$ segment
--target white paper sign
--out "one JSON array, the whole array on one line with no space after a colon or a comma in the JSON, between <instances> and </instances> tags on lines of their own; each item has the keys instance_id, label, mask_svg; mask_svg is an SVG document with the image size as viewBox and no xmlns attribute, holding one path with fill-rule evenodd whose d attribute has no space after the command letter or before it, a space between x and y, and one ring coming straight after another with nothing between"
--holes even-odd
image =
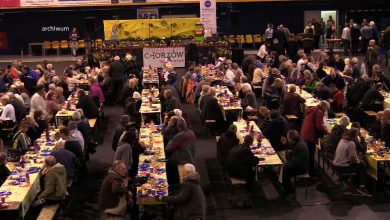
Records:
<instances>
[{"instance_id":1,"label":"white paper sign","mask_svg":"<svg viewBox=\"0 0 390 220\"><path fill-rule=\"evenodd\" d=\"M216 0L200 0L200 9L201 21L204 26L205 31L207 29L209 29L210 30L212 34L217 34L217 30L216 11Z\"/></svg>"},{"instance_id":2,"label":"white paper sign","mask_svg":"<svg viewBox=\"0 0 390 220\"><path fill-rule=\"evenodd\" d=\"M174 67L185 67L185 47L160 47L156 48L143 48L143 66L161 67L163 66L164 60L168 58L171 62Z\"/></svg>"},{"instance_id":3,"label":"white paper sign","mask_svg":"<svg viewBox=\"0 0 390 220\"><path fill-rule=\"evenodd\" d=\"M147 8L143 9L137 9L137 18L140 19L158 19L159 17L159 12L158 8Z\"/></svg>"}]
</instances>

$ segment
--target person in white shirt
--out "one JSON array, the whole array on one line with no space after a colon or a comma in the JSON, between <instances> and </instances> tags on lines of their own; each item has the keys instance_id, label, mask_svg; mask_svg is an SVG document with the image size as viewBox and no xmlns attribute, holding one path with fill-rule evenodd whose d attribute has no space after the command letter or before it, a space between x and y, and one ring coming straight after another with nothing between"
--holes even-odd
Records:
<instances>
[{"instance_id":1,"label":"person in white shirt","mask_svg":"<svg viewBox=\"0 0 390 220\"><path fill-rule=\"evenodd\" d=\"M273 37L273 24L268 24L268 26L265 32L265 34L266 42L270 42L271 44Z\"/></svg>"},{"instance_id":2,"label":"person in white shirt","mask_svg":"<svg viewBox=\"0 0 390 220\"><path fill-rule=\"evenodd\" d=\"M75 121L70 121L68 125L69 133L69 135L70 139L76 141L80 144L82 151L84 151L85 143L84 139L81 132L78 130L77 129L77 122Z\"/></svg>"},{"instance_id":3,"label":"person in white shirt","mask_svg":"<svg viewBox=\"0 0 390 220\"><path fill-rule=\"evenodd\" d=\"M307 58L306 54L302 54L300 59L298 60L297 65L298 74L301 74L299 73L303 72L302 69L303 63L304 65L307 61L306 62Z\"/></svg>"},{"instance_id":4,"label":"person in white shirt","mask_svg":"<svg viewBox=\"0 0 390 220\"><path fill-rule=\"evenodd\" d=\"M8 95L3 95L0 100L2 105L4 106L2 113L0 117L0 121L1 125L0 127L9 127L8 125L14 124L16 122L15 111L15 110L13 106L10 102L10 99Z\"/></svg>"},{"instance_id":5,"label":"person in white shirt","mask_svg":"<svg viewBox=\"0 0 390 220\"><path fill-rule=\"evenodd\" d=\"M343 29L342 31L341 38L343 43L344 51L344 55L348 56L350 51L351 36L351 32L348 22Z\"/></svg>"},{"instance_id":6,"label":"person in white shirt","mask_svg":"<svg viewBox=\"0 0 390 220\"><path fill-rule=\"evenodd\" d=\"M46 109L46 102L44 98L46 93L44 89L44 85L40 84L38 84L36 89L36 93L31 97L30 102L30 115L34 116L33 115L36 109L38 109L42 111L42 114L41 119L45 120L47 114Z\"/></svg>"},{"instance_id":7,"label":"person in white shirt","mask_svg":"<svg viewBox=\"0 0 390 220\"><path fill-rule=\"evenodd\" d=\"M227 79L230 83L232 85L234 85L234 80L235 74L233 69L232 62L229 58L227 61L226 59L226 63L228 67L225 73L226 80Z\"/></svg>"}]
</instances>

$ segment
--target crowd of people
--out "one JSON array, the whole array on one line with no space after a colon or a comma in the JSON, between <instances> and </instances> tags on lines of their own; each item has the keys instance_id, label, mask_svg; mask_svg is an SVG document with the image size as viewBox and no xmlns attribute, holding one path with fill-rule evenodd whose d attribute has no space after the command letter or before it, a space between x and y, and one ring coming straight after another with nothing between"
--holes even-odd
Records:
<instances>
[{"instance_id":1,"label":"crowd of people","mask_svg":"<svg viewBox=\"0 0 390 220\"><path fill-rule=\"evenodd\" d=\"M225 175L246 181L247 190L253 190L255 183L255 167L260 161L251 151L255 138L250 135L244 136L242 144L237 137L237 128L232 122L240 118L240 114L225 111L217 99L217 88L225 85L240 102L244 119L249 120L250 116L256 116L255 121L283 162L282 186L284 195L290 195L294 190L290 181L293 176L307 173L312 179L319 176L314 160L318 140L327 137L324 146L327 156L340 172L354 172L358 174L354 182L360 193L368 194L365 183L367 166L364 158L367 148L366 138L361 131L362 124L375 139L384 141L385 147L390 147L390 109L384 109L385 93L389 92L390 82L382 70L378 58L379 50L389 51L389 28L381 37L373 23L364 20L358 34L362 37L361 51L365 56L363 60L357 56L355 37L357 27L352 18L342 31L345 55L354 54L352 58L329 52L320 51L316 54L290 45L288 30L281 25L275 30L270 23L265 33L266 43L261 46L257 55L246 58L241 66L226 57L219 58L215 64L210 64L205 68L195 65L191 66L185 75L189 91L181 92L178 74L169 60L165 61L160 76L159 99L161 103L162 121L155 117L143 117L140 112L142 101L142 71L129 53L123 58L114 55L112 62L103 62L99 68L93 59L79 59L62 73L56 71L54 65L46 61L30 68L18 59L1 71L0 84L1 102L0 129L14 129L11 137L2 137L8 144L8 154L0 152L0 183L4 182L10 172L5 165L7 161L17 161L33 146L35 141L56 122L56 115L67 103L68 97L77 97L76 109L71 120L62 122L55 135L56 147L44 161L45 168L41 171L43 187L32 205L38 207L62 201L67 198L67 190L72 184L81 182L88 174L86 163L94 152L94 143L88 120L100 117L105 105L119 105L123 112L112 139L112 148L115 152L114 161L100 188L99 209L106 214L107 219L123 219L129 206L136 206L136 187L141 179L137 178L139 157L146 149L146 144L139 140L139 131L143 124L153 123L160 124L167 158L166 162L169 185L174 186L181 184L177 166L184 166L184 180L178 194L158 199L176 205L174 219L205 219L206 204L195 162L196 148L196 135L191 129L181 104L182 100L194 103L200 114L201 120L206 126L210 120L216 122L210 127L212 135L220 135L217 145L217 158ZM324 33L334 35L335 22L330 16L326 25L321 21L310 21L305 30L306 37L314 37L314 48L319 48L320 38ZM307 101L297 90L309 93L318 101L318 105L306 108L301 108ZM341 113L340 122L329 131L324 118L334 118ZM377 112L376 121L371 125L367 123L365 111ZM89 84L88 92L80 87L81 80L87 80ZM295 116L297 120L292 126L287 116Z\"/></svg>"}]
</instances>

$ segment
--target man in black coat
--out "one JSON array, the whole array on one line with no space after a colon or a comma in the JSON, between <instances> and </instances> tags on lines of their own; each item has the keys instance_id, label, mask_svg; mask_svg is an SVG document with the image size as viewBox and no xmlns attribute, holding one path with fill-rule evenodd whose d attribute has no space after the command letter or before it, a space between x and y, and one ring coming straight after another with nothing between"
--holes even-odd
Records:
<instances>
[{"instance_id":1,"label":"man in black coat","mask_svg":"<svg viewBox=\"0 0 390 220\"><path fill-rule=\"evenodd\" d=\"M99 115L99 110L98 108L91 98L85 94L84 90L81 90L81 89L77 91L78 103L76 104L76 108L81 108L83 111L85 116L89 119L97 118Z\"/></svg>"},{"instance_id":2,"label":"man in black coat","mask_svg":"<svg viewBox=\"0 0 390 220\"><path fill-rule=\"evenodd\" d=\"M352 55L356 56L358 53L359 40L361 33L360 35L360 31L356 23L352 25L351 32L351 49Z\"/></svg>"},{"instance_id":3,"label":"man in black coat","mask_svg":"<svg viewBox=\"0 0 390 220\"><path fill-rule=\"evenodd\" d=\"M222 109L218 102L217 98L215 97L216 93L215 89L214 88L210 88L210 98L206 100L205 107L203 114L204 121L205 120L213 120L217 121L215 122L212 128L211 126L209 130L219 132L224 126L224 118Z\"/></svg>"},{"instance_id":4,"label":"man in black coat","mask_svg":"<svg viewBox=\"0 0 390 220\"><path fill-rule=\"evenodd\" d=\"M164 98L165 100L163 105L163 109L162 109L164 113L167 113L174 110L175 109L180 109L180 101L173 97L172 92L171 90L167 89L164 92Z\"/></svg>"},{"instance_id":5,"label":"man in black coat","mask_svg":"<svg viewBox=\"0 0 390 220\"><path fill-rule=\"evenodd\" d=\"M125 106L130 99L132 98L134 92L139 92L139 90L136 84L136 79L132 78L134 79L129 79L128 84L128 86L124 86L121 93L120 100L121 104Z\"/></svg>"},{"instance_id":6,"label":"man in black coat","mask_svg":"<svg viewBox=\"0 0 390 220\"><path fill-rule=\"evenodd\" d=\"M275 110L272 110L270 114L271 122L269 126L264 130L264 134L269 140L275 151L280 151L285 149L285 145L281 143L281 139L282 137L286 137L288 129L288 124L287 120L283 117L282 116L279 111Z\"/></svg>"},{"instance_id":7,"label":"man in black coat","mask_svg":"<svg viewBox=\"0 0 390 220\"><path fill-rule=\"evenodd\" d=\"M123 87L123 81L125 73L125 68L124 64L120 61L120 57L119 56L115 56L114 59L109 68L109 74L112 79L113 87L112 97L115 97L116 100L114 100L115 104L119 99L119 94L121 90Z\"/></svg>"},{"instance_id":8,"label":"man in black coat","mask_svg":"<svg viewBox=\"0 0 390 220\"><path fill-rule=\"evenodd\" d=\"M342 77L337 73L336 73L334 69L332 69L329 75L323 78L322 81L328 88L331 83L335 84L338 90L343 90L345 86L345 81L343 77Z\"/></svg>"},{"instance_id":9,"label":"man in black coat","mask_svg":"<svg viewBox=\"0 0 390 220\"><path fill-rule=\"evenodd\" d=\"M298 132L295 130L290 130L287 134L287 140L283 139L284 144L288 144L290 149L286 151L287 162L283 168L282 186L284 195L288 195L294 192L290 181L291 177L302 174L304 174L307 172L309 164L309 154L307 146L305 141L300 138Z\"/></svg>"},{"instance_id":10,"label":"man in black coat","mask_svg":"<svg viewBox=\"0 0 390 220\"><path fill-rule=\"evenodd\" d=\"M25 107L24 105L20 100L16 99L13 92L7 92L6 96L7 95L8 95L10 99L10 104L14 107L15 111L15 113L16 121L19 122L26 117L27 112Z\"/></svg>"},{"instance_id":11,"label":"man in black coat","mask_svg":"<svg viewBox=\"0 0 390 220\"><path fill-rule=\"evenodd\" d=\"M217 143L217 157L222 167L225 167L225 164L228 157L231 149L239 144L239 140L236 133L237 131L237 127L233 124L231 124L226 132L221 135Z\"/></svg>"}]
</instances>

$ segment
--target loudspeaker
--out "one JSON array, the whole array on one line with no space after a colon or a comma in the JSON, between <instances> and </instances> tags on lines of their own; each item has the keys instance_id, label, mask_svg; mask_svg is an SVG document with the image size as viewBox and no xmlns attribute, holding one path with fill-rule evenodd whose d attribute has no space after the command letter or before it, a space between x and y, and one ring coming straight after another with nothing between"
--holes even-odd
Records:
<instances>
[{"instance_id":1,"label":"loudspeaker","mask_svg":"<svg viewBox=\"0 0 390 220\"><path fill-rule=\"evenodd\" d=\"M244 59L244 50L241 48L232 48L232 62L234 62L241 66L242 62Z\"/></svg>"},{"instance_id":2,"label":"loudspeaker","mask_svg":"<svg viewBox=\"0 0 390 220\"><path fill-rule=\"evenodd\" d=\"M231 11L231 25L234 27L238 27L240 22L240 20L239 11Z\"/></svg>"},{"instance_id":3,"label":"loudspeaker","mask_svg":"<svg viewBox=\"0 0 390 220\"><path fill-rule=\"evenodd\" d=\"M86 17L85 20L85 30L87 35L93 34L96 30L96 18L94 17Z\"/></svg>"}]
</instances>

